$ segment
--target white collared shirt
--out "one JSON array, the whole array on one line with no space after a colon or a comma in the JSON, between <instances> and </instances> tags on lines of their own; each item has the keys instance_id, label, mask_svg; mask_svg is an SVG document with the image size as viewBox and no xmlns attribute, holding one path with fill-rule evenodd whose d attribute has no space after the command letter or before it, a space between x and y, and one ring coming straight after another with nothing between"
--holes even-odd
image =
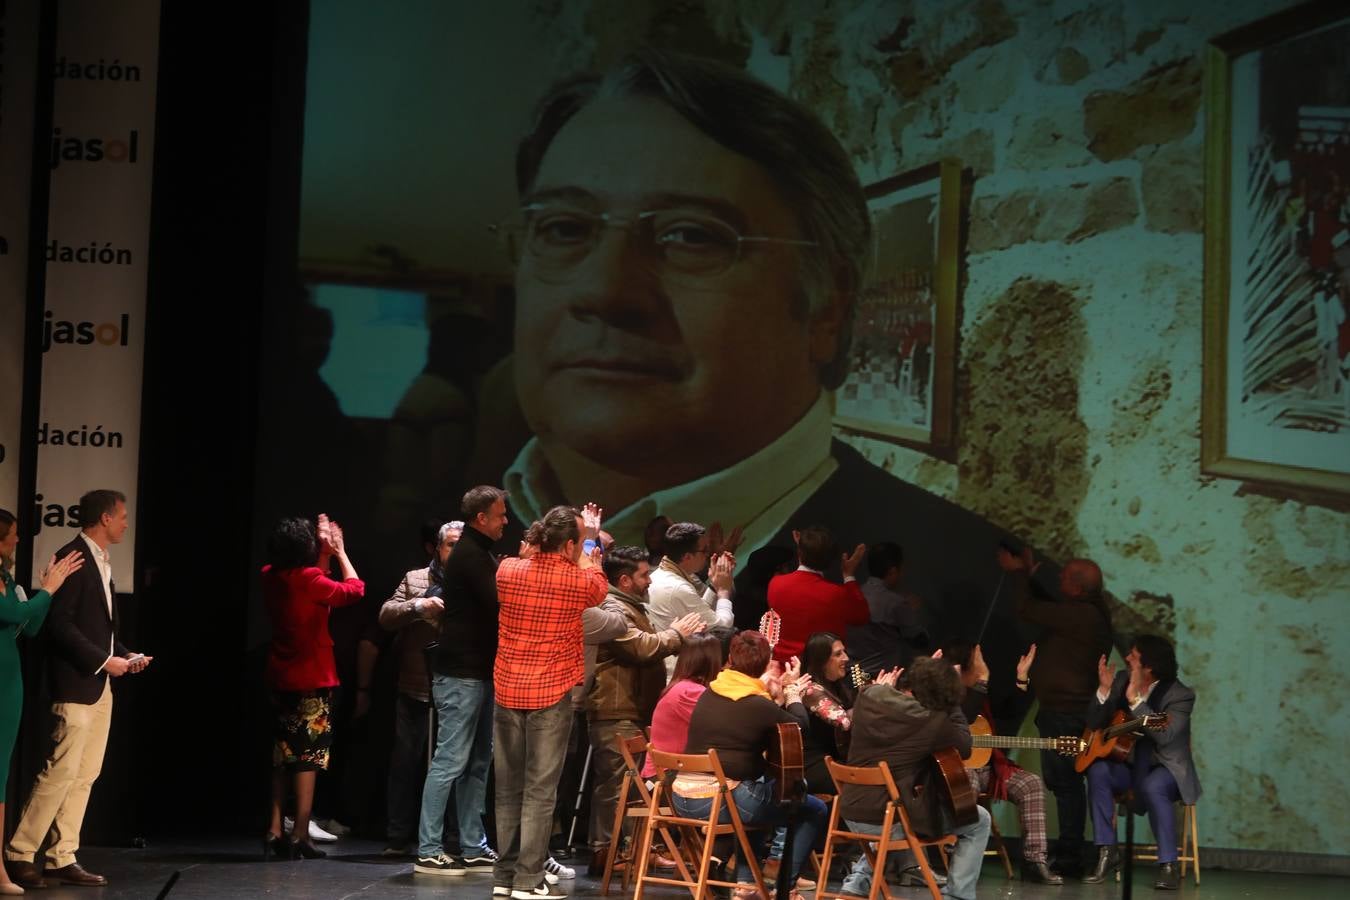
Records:
<instances>
[{"instance_id":1,"label":"white collared shirt","mask_svg":"<svg viewBox=\"0 0 1350 900\"><path fill-rule=\"evenodd\" d=\"M109 618L113 617L112 567L109 553L95 542L85 533L81 531L81 536L89 548L89 554L97 566L104 591ZM101 672L109 659L114 655L115 639L115 634L110 638L109 655L96 672Z\"/></svg>"},{"instance_id":2,"label":"white collared shirt","mask_svg":"<svg viewBox=\"0 0 1350 900\"><path fill-rule=\"evenodd\" d=\"M797 423L763 449L729 467L690 482L658 491L628 506L607 518L603 527L614 536L617 543L643 545L643 530L652 519L662 514L672 521L721 522L728 533L737 526L743 526L742 543L737 552L738 567L743 566L751 553L770 542L797 509L832 475L839 465L831 454L832 429L830 403L823 392ZM503 477L511 508L524 524L538 519L552 506L565 502L582 503L586 498L561 498L548 492L555 482L537 438L530 439Z\"/></svg>"}]
</instances>

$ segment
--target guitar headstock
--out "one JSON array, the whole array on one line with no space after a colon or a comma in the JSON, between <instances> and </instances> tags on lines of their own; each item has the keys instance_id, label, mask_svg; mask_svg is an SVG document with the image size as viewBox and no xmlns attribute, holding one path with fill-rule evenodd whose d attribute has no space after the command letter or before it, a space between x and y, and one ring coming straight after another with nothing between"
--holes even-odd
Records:
<instances>
[{"instance_id":1,"label":"guitar headstock","mask_svg":"<svg viewBox=\"0 0 1350 900\"><path fill-rule=\"evenodd\" d=\"M1167 726L1169 719L1169 713L1165 713L1152 714L1144 716L1141 725L1145 728L1151 730L1161 730Z\"/></svg>"},{"instance_id":2,"label":"guitar headstock","mask_svg":"<svg viewBox=\"0 0 1350 900\"><path fill-rule=\"evenodd\" d=\"M855 663L849 669L850 679L854 688L859 689L872 681L872 677L863 670L859 664Z\"/></svg>"},{"instance_id":3,"label":"guitar headstock","mask_svg":"<svg viewBox=\"0 0 1350 900\"><path fill-rule=\"evenodd\" d=\"M760 621L758 630L764 635L771 648L775 647L781 636L781 616L774 610L770 609L763 614Z\"/></svg>"},{"instance_id":4,"label":"guitar headstock","mask_svg":"<svg viewBox=\"0 0 1350 900\"><path fill-rule=\"evenodd\" d=\"M1082 737L1076 736L1062 736L1053 738L1054 745L1053 746L1054 751L1065 756L1077 756L1088 748L1088 744Z\"/></svg>"}]
</instances>

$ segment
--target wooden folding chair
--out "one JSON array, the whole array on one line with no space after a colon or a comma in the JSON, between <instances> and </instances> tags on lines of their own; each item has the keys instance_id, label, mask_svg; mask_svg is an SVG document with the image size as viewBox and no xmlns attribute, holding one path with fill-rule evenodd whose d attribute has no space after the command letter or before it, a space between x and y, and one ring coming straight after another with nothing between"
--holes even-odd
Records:
<instances>
[{"instance_id":1,"label":"wooden folding chair","mask_svg":"<svg viewBox=\"0 0 1350 900\"><path fill-rule=\"evenodd\" d=\"M1200 885L1200 860L1198 844L1196 805L1187 805L1179 800L1174 804L1174 808L1179 805L1181 822L1178 830L1180 841L1177 860L1180 867L1180 878L1185 879L1189 863L1193 867L1192 873L1196 886ZM1155 861L1159 859L1157 844L1136 844L1133 856L1134 860ZM1113 831L1116 823L1116 811L1123 810L1123 814L1129 815L1134 802L1130 792L1120 795L1115 795L1116 807L1113 811L1112 825ZM1116 879L1120 881L1120 874L1117 870Z\"/></svg>"},{"instance_id":2,"label":"wooden folding chair","mask_svg":"<svg viewBox=\"0 0 1350 900\"><path fill-rule=\"evenodd\" d=\"M768 896L758 858L751 845L715 749L711 749L705 754L676 754L650 749L649 755L660 776L650 794L647 815L638 854L635 900L642 900L647 884L682 886L691 890L694 900L705 900L712 886L736 889L738 883L710 878L714 845L718 836L735 835L744 862L750 870L761 896ZM697 874L691 876L685 871L683 879L655 876L648 873L649 859L654 833L666 827L674 827L696 836L700 844ZM707 819L678 815L669 798L668 775L699 774L713 776L717 787ZM728 812L730 821L722 824L719 819L724 807Z\"/></svg>"},{"instance_id":3,"label":"wooden folding chair","mask_svg":"<svg viewBox=\"0 0 1350 900\"><path fill-rule=\"evenodd\" d=\"M881 833L877 835L849 831L841 821L840 802L837 796L832 806L816 895L817 900L858 900L854 895L828 891L828 880L836 842L861 843L873 871L872 885L868 900L876 900L878 892L887 900L894 900L885 879L885 864L888 853L894 848L905 847L910 849L934 900L942 900L942 895L928 863L925 848L936 845L942 851L956 844L956 835L948 835L932 840L921 838L915 834L888 766L884 761L870 767L851 767L834 762L832 758L826 757L825 762L833 780L842 793L844 785L885 788L889 797L885 807ZM898 823L904 835L898 839L892 839L892 831Z\"/></svg>"},{"instance_id":4,"label":"wooden folding chair","mask_svg":"<svg viewBox=\"0 0 1350 900\"><path fill-rule=\"evenodd\" d=\"M641 825L635 827L633 837L625 853L618 850L623 842L623 829L626 819L645 820L649 815L651 796L637 762L637 756L648 751L648 739L642 735L627 737L616 735L614 742L624 761L624 771L616 806L609 848L601 885L601 894L607 897L614 870L621 865L623 869L623 888L626 893L632 879L634 852L641 841ZM658 828L658 834L684 879L692 880L679 845L674 840L668 828ZM635 789L638 795L638 802L630 802L630 791Z\"/></svg>"}]
</instances>

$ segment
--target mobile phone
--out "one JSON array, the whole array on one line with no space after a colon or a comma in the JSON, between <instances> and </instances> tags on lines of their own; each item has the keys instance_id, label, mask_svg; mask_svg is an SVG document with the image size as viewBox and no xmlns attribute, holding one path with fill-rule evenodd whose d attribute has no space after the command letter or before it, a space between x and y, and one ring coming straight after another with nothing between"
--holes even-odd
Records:
<instances>
[{"instance_id":1,"label":"mobile phone","mask_svg":"<svg viewBox=\"0 0 1350 900\"><path fill-rule=\"evenodd\" d=\"M125 661L129 664L133 664L144 659L144 653L136 653L125 658Z\"/></svg>"},{"instance_id":2,"label":"mobile phone","mask_svg":"<svg viewBox=\"0 0 1350 900\"><path fill-rule=\"evenodd\" d=\"M583 544L583 550L585 554L590 555L594 550L597 545L596 541L593 539L586 539Z\"/></svg>"}]
</instances>

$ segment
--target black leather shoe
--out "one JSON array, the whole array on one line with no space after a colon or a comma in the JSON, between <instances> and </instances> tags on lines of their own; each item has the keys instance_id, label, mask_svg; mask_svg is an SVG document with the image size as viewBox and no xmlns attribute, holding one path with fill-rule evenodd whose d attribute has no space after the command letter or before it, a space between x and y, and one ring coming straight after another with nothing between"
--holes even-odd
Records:
<instances>
[{"instance_id":1,"label":"black leather shoe","mask_svg":"<svg viewBox=\"0 0 1350 900\"><path fill-rule=\"evenodd\" d=\"M327 853L314 846L314 844L306 841L295 841L293 840L289 842L289 858L293 860L302 859L322 859L327 857Z\"/></svg>"},{"instance_id":2,"label":"black leather shoe","mask_svg":"<svg viewBox=\"0 0 1350 900\"><path fill-rule=\"evenodd\" d=\"M1153 887L1158 890L1178 890L1179 886L1179 874L1177 862L1160 864L1158 878Z\"/></svg>"},{"instance_id":3,"label":"black leather shoe","mask_svg":"<svg viewBox=\"0 0 1350 900\"><path fill-rule=\"evenodd\" d=\"M289 857L289 843L287 839L270 833L265 835L262 842L264 862L274 859L284 859Z\"/></svg>"},{"instance_id":4,"label":"black leather shoe","mask_svg":"<svg viewBox=\"0 0 1350 900\"><path fill-rule=\"evenodd\" d=\"M1112 845L1106 845L1098 848L1098 858L1091 872L1085 875L1082 880L1085 883L1100 883L1106 880L1107 876L1119 870L1120 862L1116 846Z\"/></svg>"},{"instance_id":5,"label":"black leather shoe","mask_svg":"<svg viewBox=\"0 0 1350 900\"><path fill-rule=\"evenodd\" d=\"M1046 862L1034 862L1025 859L1022 864L1022 876L1024 881L1049 885L1061 885L1065 882L1062 877L1051 870Z\"/></svg>"}]
</instances>

